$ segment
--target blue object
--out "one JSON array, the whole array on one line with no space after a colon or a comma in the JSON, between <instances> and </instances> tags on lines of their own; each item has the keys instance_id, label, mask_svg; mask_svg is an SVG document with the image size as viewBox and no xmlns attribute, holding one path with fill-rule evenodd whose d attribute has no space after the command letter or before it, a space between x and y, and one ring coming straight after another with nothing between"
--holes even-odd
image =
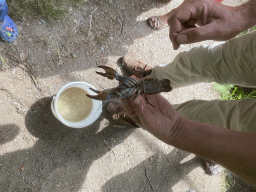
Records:
<instances>
[{"instance_id":1,"label":"blue object","mask_svg":"<svg viewBox=\"0 0 256 192\"><path fill-rule=\"evenodd\" d=\"M8 15L5 15L4 20L2 24L0 24L0 35L4 41L11 43L11 42L15 41L18 36L18 29L14 22L12 20Z\"/></svg>"},{"instance_id":2,"label":"blue object","mask_svg":"<svg viewBox=\"0 0 256 192\"><path fill-rule=\"evenodd\" d=\"M4 21L4 17L7 15L8 11L8 6L5 0L0 0L0 22L3 22Z\"/></svg>"}]
</instances>

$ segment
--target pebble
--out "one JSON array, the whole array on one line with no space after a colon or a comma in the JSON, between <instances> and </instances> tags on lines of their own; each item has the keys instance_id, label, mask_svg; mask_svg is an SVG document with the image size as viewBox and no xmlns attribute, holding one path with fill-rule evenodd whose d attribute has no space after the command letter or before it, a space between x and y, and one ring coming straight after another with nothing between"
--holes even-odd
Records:
<instances>
[{"instance_id":1,"label":"pebble","mask_svg":"<svg viewBox=\"0 0 256 192\"><path fill-rule=\"evenodd\" d=\"M44 25L46 23L45 20L41 19L40 20Z\"/></svg>"},{"instance_id":2,"label":"pebble","mask_svg":"<svg viewBox=\"0 0 256 192\"><path fill-rule=\"evenodd\" d=\"M23 62L25 60L25 56L26 57L24 52L21 52L20 54L20 58Z\"/></svg>"}]
</instances>

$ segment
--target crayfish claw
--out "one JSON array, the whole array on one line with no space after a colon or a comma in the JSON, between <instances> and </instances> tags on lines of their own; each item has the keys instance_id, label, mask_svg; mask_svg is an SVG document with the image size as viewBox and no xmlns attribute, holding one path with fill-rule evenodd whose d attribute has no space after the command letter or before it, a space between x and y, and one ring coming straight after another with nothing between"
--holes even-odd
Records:
<instances>
[{"instance_id":1,"label":"crayfish claw","mask_svg":"<svg viewBox=\"0 0 256 192\"><path fill-rule=\"evenodd\" d=\"M86 94L87 96L88 97L92 99L99 100L106 100L107 96L107 92L105 91L99 91L92 88L89 89L96 93L99 95L92 95Z\"/></svg>"},{"instance_id":2,"label":"crayfish claw","mask_svg":"<svg viewBox=\"0 0 256 192\"><path fill-rule=\"evenodd\" d=\"M99 91L90 87L89 89L98 94L99 94L103 91Z\"/></svg>"},{"instance_id":3,"label":"crayfish claw","mask_svg":"<svg viewBox=\"0 0 256 192\"><path fill-rule=\"evenodd\" d=\"M95 72L98 74L108 78L108 79L112 79L116 78L120 76L117 72L117 71L110 67L106 66L103 66L101 65L97 67L101 68L105 70L105 73L99 72Z\"/></svg>"},{"instance_id":4,"label":"crayfish claw","mask_svg":"<svg viewBox=\"0 0 256 192\"><path fill-rule=\"evenodd\" d=\"M98 72L96 71L97 74L108 78L109 79L114 79L110 77L107 75L107 73Z\"/></svg>"}]
</instances>

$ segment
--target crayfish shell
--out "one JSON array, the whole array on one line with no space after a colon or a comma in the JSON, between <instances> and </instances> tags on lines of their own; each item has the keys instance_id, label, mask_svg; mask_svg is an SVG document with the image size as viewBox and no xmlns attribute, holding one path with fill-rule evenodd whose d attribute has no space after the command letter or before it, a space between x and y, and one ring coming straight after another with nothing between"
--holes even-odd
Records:
<instances>
[{"instance_id":1,"label":"crayfish shell","mask_svg":"<svg viewBox=\"0 0 256 192\"><path fill-rule=\"evenodd\" d=\"M143 92L147 94L156 94L162 92L169 92L173 89L172 88L170 85L170 80L168 79L164 79L160 80L151 78L147 78L143 80L144 85L143 88L144 88Z\"/></svg>"}]
</instances>

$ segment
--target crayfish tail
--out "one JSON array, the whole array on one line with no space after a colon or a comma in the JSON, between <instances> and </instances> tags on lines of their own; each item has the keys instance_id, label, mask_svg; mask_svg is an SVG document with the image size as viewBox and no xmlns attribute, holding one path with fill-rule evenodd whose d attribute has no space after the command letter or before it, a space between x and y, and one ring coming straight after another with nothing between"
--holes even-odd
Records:
<instances>
[{"instance_id":1,"label":"crayfish tail","mask_svg":"<svg viewBox=\"0 0 256 192\"><path fill-rule=\"evenodd\" d=\"M170 84L170 80L168 79L163 79L160 81L161 89L162 87L161 91L164 92L168 92L172 90L172 88Z\"/></svg>"}]
</instances>

